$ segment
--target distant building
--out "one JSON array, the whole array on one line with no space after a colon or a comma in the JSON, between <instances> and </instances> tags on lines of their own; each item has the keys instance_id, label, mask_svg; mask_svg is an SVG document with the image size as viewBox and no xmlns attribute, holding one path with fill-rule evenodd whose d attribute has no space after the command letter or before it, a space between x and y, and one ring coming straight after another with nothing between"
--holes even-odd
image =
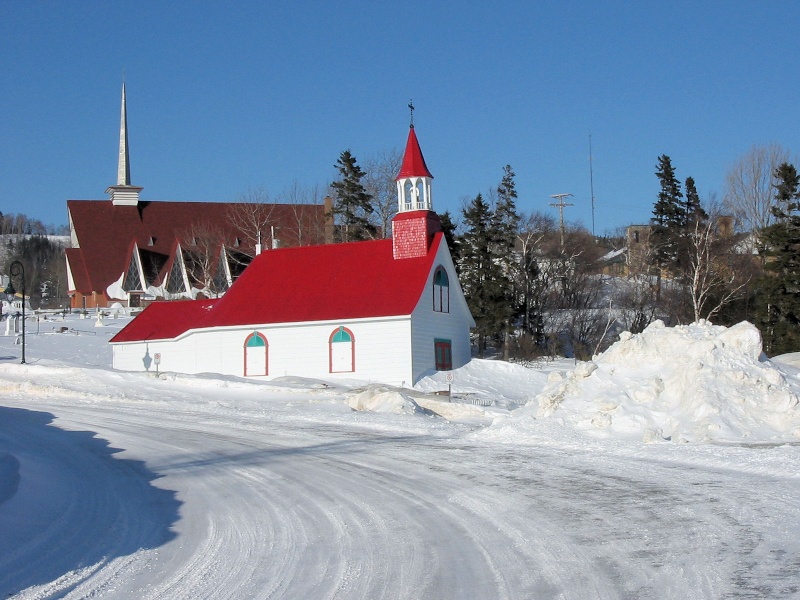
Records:
<instances>
[{"instance_id":1,"label":"distant building","mask_svg":"<svg viewBox=\"0 0 800 600\"><path fill-rule=\"evenodd\" d=\"M117 184L107 188L109 200L68 200L67 205L72 248L66 250L68 286L71 307L76 309L102 307L115 302L134 307L156 299L196 298L198 294L215 296L228 288L258 252L260 239L264 248L317 244L331 241L330 206L319 205L144 201L140 200L141 187L131 185L125 87L123 83ZM259 211L259 222L266 225L263 231L254 231L253 211Z\"/></svg>"},{"instance_id":2,"label":"distant building","mask_svg":"<svg viewBox=\"0 0 800 600\"><path fill-rule=\"evenodd\" d=\"M626 268L626 274L635 273L642 273L654 271L651 240L653 225L631 225L626 228L625 264ZM725 215L715 216L712 224L712 239L732 238L735 236L735 221L733 216ZM668 268L664 266L661 270L662 277L669 278L673 275ZM734 244L731 251L738 254L744 253L738 245Z\"/></svg>"},{"instance_id":3,"label":"distant building","mask_svg":"<svg viewBox=\"0 0 800 600\"><path fill-rule=\"evenodd\" d=\"M397 182L399 212L394 219L392 239L278 249L258 255L220 299L152 303L112 339L114 369L136 371L157 369L187 373L213 372L240 376L271 378L289 375L322 378L352 378L411 385L430 369L446 370L462 366L470 360L470 328L474 326L437 215L432 209L431 179L412 124Z\"/></svg>"}]
</instances>

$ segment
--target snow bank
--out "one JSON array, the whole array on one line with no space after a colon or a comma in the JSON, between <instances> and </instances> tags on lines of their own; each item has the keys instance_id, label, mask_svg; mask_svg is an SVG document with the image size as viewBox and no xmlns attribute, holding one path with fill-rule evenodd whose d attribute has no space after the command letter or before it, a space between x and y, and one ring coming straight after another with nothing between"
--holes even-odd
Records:
<instances>
[{"instance_id":1,"label":"snow bank","mask_svg":"<svg viewBox=\"0 0 800 600\"><path fill-rule=\"evenodd\" d=\"M529 405L513 414L515 419L554 419L592 436L637 439L647 442L667 440L687 442L734 441L740 442L795 441L800 437L800 386L792 368L790 374L763 356L760 332L747 321L729 328L703 323L669 328L658 320L640 334L622 333L619 341L592 361L578 364L571 373L550 373L547 384Z\"/></svg>"},{"instance_id":2,"label":"snow bank","mask_svg":"<svg viewBox=\"0 0 800 600\"><path fill-rule=\"evenodd\" d=\"M381 387L371 387L347 398L347 404L354 410L382 413L401 414L414 414L423 410L409 396L399 391Z\"/></svg>"},{"instance_id":3,"label":"snow bank","mask_svg":"<svg viewBox=\"0 0 800 600\"><path fill-rule=\"evenodd\" d=\"M547 373L558 368L562 369L573 361L543 361L534 368L530 368L520 365L502 361L473 358L469 363L460 368L449 371L432 371L414 385L414 389L428 393L447 391L450 384L454 395L464 398L478 398L490 400L493 405L513 409L530 401L532 389L540 390L547 382ZM446 380L449 374L451 381Z\"/></svg>"},{"instance_id":4,"label":"snow bank","mask_svg":"<svg viewBox=\"0 0 800 600\"><path fill-rule=\"evenodd\" d=\"M346 397L345 401L350 408L357 411L381 413L411 415L415 414L434 415L452 422L465 423L485 426L491 424L494 418L482 407L443 400L433 395L405 391L401 388L392 388L387 386L371 385L364 389L360 390Z\"/></svg>"}]
</instances>

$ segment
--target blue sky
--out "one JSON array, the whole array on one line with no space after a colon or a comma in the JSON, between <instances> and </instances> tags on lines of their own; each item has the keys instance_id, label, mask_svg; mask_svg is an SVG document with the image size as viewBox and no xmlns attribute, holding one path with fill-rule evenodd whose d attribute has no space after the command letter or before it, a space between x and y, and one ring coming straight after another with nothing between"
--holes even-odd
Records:
<instances>
[{"instance_id":1,"label":"blue sky","mask_svg":"<svg viewBox=\"0 0 800 600\"><path fill-rule=\"evenodd\" d=\"M681 181L692 175L702 196L722 195L725 175L734 162L756 144L778 143L796 154L800 103L800 3L787 1L623 2L307 2L42 2L0 2L0 209L5 213L23 213L52 224L66 223L66 199L106 199L105 188L116 182L120 90L124 70L127 89L132 183L144 187L142 199L232 201L259 187L276 197L294 184L324 187L337 176L334 165L341 151L349 148L360 162L405 145L409 118L407 104L413 98L417 133L433 179L434 209L458 214L464 201L496 187L506 163L516 171L519 210L558 214L550 205L552 194L573 193L564 217L592 228L589 145L591 135L596 233L649 219L658 190L655 168L658 155L669 154Z\"/></svg>"}]
</instances>

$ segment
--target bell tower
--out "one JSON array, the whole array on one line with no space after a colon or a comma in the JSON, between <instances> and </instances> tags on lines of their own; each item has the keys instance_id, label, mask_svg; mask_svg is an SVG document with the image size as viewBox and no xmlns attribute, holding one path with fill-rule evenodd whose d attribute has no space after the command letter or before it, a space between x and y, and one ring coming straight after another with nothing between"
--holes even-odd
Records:
<instances>
[{"instance_id":1,"label":"bell tower","mask_svg":"<svg viewBox=\"0 0 800 600\"><path fill-rule=\"evenodd\" d=\"M396 179L398 198L398 213L392 221L393 253L395 259L422 257L427 253L434 235L442 230L439 216L432 210L431 184L433 177L426 164L415 132L413 120L413 104L409 103L411 122L402 164Z\"/></svg>"}]
</instances>

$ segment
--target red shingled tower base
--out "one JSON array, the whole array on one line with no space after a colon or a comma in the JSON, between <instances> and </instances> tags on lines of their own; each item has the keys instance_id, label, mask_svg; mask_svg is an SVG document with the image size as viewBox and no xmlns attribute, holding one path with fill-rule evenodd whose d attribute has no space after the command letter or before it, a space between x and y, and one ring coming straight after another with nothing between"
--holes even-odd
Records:
<instances>
[{"instance_id":1,"label":"red shingled tower base","mask_svg":"<svg viewBox=\"0 0 800 600\"><path fill-rule=\"evenodd\" d=\"M434 211L421 210L400 213L395 216L392 222L393 252L394 259L415 258L425 256L430 248L434 235L442 230L439 216Z\"/></svg>"}]
</instances>

